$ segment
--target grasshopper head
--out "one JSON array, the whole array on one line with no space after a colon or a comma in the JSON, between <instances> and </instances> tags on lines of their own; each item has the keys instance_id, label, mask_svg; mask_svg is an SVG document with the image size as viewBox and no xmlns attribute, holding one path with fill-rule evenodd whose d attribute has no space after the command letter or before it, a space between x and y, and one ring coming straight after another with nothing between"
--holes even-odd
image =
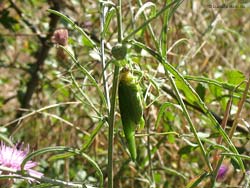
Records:
<instances>
[{"instance_id":1,"label":"grasshopper head","mask_svg":"<svg viewBox=\"0 0 250 188\"><path fill-rule=\"evenodd\" d=\"M120 81L129 82L131 82L133 79L133 77L131 73L130 72L129 68L127 67L125 67L121 70L120 75Z\"/></svg>"}]
</instances>

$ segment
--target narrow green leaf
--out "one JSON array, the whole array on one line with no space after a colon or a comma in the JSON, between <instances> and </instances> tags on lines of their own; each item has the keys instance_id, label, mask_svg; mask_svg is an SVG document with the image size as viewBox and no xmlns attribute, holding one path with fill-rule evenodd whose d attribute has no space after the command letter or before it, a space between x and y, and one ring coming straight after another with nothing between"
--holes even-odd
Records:
<instances>
[{"instance_id":1,"label":"narrow green leaf","mask_svg":"<svg viewBox=\"0 0 250 188\"><path fill-rule=\"evenodd\" d=\"M193 179L187 184L186 188L197 188L199 183L203 181L203 179L207 178L209 174L207 173L209 172L204 172L204 173L197 177Z\"/></svg>"},{"instance_id":2,"label":"narrow green leaf","mask_svg":"<svg viewBox=\"0 0 250 188\"><path fill-rule=\"evenodd\" d=\"M233 153L223 153L219 154L222 155L232 157L240 157L241 159L250 160L250 156L246 155L237 154Z\"/></svg>"},{"instance_id":3,"label":"narrow green leaf","mask_svg":"<svg viewBox=\"0 0 250 188\"><path fill-rule=\"evenodd\" d=\"M82 151L86 150L92 143L95 137L98 133L102 127L104 123L104 121L100 121L96 128L92 131L91 135L87 137L89 138L86 139L86 141L82 147L81 150Z\"/></svg>"},{"instance_id":4,"label":"narrow green leaf","mask_svg":"<svg viewBox=\"0 0 250 188\"><path fill-rule=\"evenodd\" d=\"M109 28L110 23L112 19L115 15L116 13L116 9L115 8L111 8L111 10L110 8L106 15L105 22L103 23L105 23L102 35L103 37L104 38Z\"/></svg>"},{"instance_id":5,"label":"narrow green leaf","mask_svg":"<svg viewBox=\"0 0 250 188\"><path fill-rule=\"evenodd\" d=\"M185 180L189 179L184 175L178 171L174 169L165 167L163 167L163 169L166 173L178 176L184 179Z\"/></svg>"},{"instance_id":6,"label":"narrow green leaf","mask_svg":"<svg viewBox=\"0 0 250 188\"><path fill-rule=\"evenodd\" d=\"M62 159L68 158L75 155L74 153L64 153L62 154L54 155L49 158L48 160L49 162L57 160Z\"/></svg>"},{"instance_id":7,"label":"narrow green leaf","mask_svg":"<svg viewBox=\"0 0 250 188\"><path fill-rule=\"evenodd\" d=\"M237 87L237 85L234 85L230 83L226 82L224 82L217 80L204 77L198 76L185 75L184 78L187 80L195 81L205 83L209 85L213 85L221 88L226 89L230 91L235 91L233 92L238 93L242 94L244 90L243 88ZM248 97L250 97L250 90L248 93Z\"/></svg>"},{"instance_id":8,"label":"narrow green leaf","mask_svg":"<svg viewBox=\"0 0 250 188\"><path fill-rule=\"evenodd\" d=\"M136 14L134 19L137 20L140 15L146 10L144 9L151 8L154 13L156 9L156 5L153 3L151 2L147 2L143 4L139 9Z\"/></svg>"}]
</instances>

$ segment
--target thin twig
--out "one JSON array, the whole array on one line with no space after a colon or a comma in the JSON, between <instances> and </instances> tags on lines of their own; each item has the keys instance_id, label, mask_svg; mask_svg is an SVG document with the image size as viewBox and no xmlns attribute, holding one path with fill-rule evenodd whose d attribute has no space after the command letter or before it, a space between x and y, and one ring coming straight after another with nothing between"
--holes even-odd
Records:
<instances>
[{"instance_id":1,"label":"thin twig","mask_svg":"<svg viewBox=\"0 0 250 188\"><path fill-rule=\"evenodd\" d=\"M246 100L247 95L250 85L250 77L249 77L246 85L245 90L243 94L242 98L239 103L237 113L236 113L234 121L231 129L229 133L229 138L233 138L232 137L236 129L239 117L240 117L240 114L243 108L244 103Z\"/></svg>"},{"instance_id":2,"label":"thin twig","mask_svg":"<svg viewBox=\"0 0 250 188\"><path fill-rule=\"evenodd\" d=\"M227 123L230 113L232 102L232 98L231 96L228 102L226 107L226 111L223 118L221 125L221 127L225 130ZM213 166L216 167L218 163L217 164L218 154L218 150L216 150L214 154L213 161ZM220 145L222 142L222 136L220 135L217 140L217 144Z\"/></svg>"}]
</instances>

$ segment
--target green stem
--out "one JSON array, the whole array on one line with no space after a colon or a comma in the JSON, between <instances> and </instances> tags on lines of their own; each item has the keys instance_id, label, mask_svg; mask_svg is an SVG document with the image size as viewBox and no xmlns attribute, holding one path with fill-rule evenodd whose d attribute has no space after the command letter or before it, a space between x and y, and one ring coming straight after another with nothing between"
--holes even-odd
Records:
<instances>
[{"instance_id":1,"label":"green stem","mask_svg":"<svg viewBox=\"0 0 250 188\"><path fill-rule=\"evenodd\" d=\"M110 104L108 88L107 78L107 74L105 69L106 65L105 59L105 55L104 48L105 50L104 43L105 45L104 34L104 28L106 13L107 12L105 8L106 8L103 4L103 3L100 4L101 12L100 20L101 34L100 51L101 61L103 73L103 81L104 91L105 97L107 102L108 112L110 111Z\"/></svg>"},{"instance_id":2,"label":"green stem","mask_svg":"<svg viewBox=\"0 0 250 188\"><path fill-rule=\"evenodd\" d=\"M111 108L109 118L109 129L108 146L108 188L113 188L113 137L114 133L115 115L116 97L117 93L119 77L119 67L117 66L115 66L114 76L113 83L112 93L111 104Z\"/></svg>"},{"instance_id":3,"label":"green stem","mask_svg":"<svg viewBox=\"0 0 250 188\"><path fill-rule=\"evenodd\" d=\"M123 39L122 28L122 19L121 8L122 4L121 6L121 0L118 0L117 13L117 20L118 24L117 22L118 26L118 42L121 43Z\"/></svg>"},{"instance_id":4,"label":"green stem","mask_svg":"<svg viewBox=\"0 0 250 188\"><path fill-rule=\"evenodd\" d=\"M194 135L194 136L198 143L199 147L201 150L203 157L206 162L207 166L208 167L210 172L214 171L213 170L212 166L207 157L207 155L204 147L198 135L194 125L193 124L186 107L181 97L178 89L172 77L168 72L166 69L166 71L167 75L176 94L178 101L181 106L183 110L184 115L185 115L188 122L190 126L191 130Z\"/></svg>"},{"instance_id":5,"label":"green stem","mask_svg":"<svg viewBox=\"0 0 250 188\"><path fill-rule=\"evenodd\" d=\"M195 81L205 83L210 85L214 85L218 87L220 87L224 89L238 93L242 93L245 91L242 88L238 87L236 89L236 85L230 84L231 83L221 82L217 80L214 80L209 78L197 76L187 75L186 75L183 77L187 80ZM250 93L248 91L248 97L250 97Z\"/></svg>"},{"instance_id":6,"label":"green stem","mask_svg":"<svg viewBox=\"0 0 250 188\"><path fill-rule=\"evenodd\" d=\"M114 71L113 86L112 90L111 107L109 117L109 123L108 150L108 188L113 188L113 137L114 133L115 115L116 99L118 87L119 79L119 66L116 65ZM121 4L121 0L118 0L118 5L116 8L117 12L117 16L118 34L118 42L121 43L122 41L122 23Z\"/></svg>"},{"instance_id":7,"label":"green stem","mask_svg":"<svg viewBox=\"0 0 250 188\"><path fill-rule=\"evenodd\" d=\"M152 160L151 154L150 139L150 123L148 122L146 123L147 127L147 149L149 161L149 173L151 177L151 186L149 187L155 188L155 182L153 169Z\"/></svg>"},{"instance_id":8,"label":"green stem","mask_svg":"<svg viewBox=\"0 0 250 188\"><path fill-rule=\"evenodd\" d=\"M216 166L212 176L212 178L211 182L212 180L211 185L212 183L211 187L214 188L215 187L216 179L219 169L225 157L226 156L221 156Z\"/></svg>"}]
</instances>

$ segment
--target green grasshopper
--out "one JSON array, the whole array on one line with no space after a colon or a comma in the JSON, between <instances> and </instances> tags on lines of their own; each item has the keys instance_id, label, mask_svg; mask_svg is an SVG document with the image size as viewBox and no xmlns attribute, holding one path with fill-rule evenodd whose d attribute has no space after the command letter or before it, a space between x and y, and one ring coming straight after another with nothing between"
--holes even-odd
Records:
<instances>
[{"instance_id":1,"label":"green grasshopper","mask_svg":"<svg viewBox=\"0 0 250 188\"><path fill-rule=\"evenodd\" d=\"M143 106L141 96L141 90L139 85L137 82L136 78L132 75L128 69L129 68L123 68L120 74L120 79L118 91L119 99L119 103L120 111L123 127L124 132L127 143L128 149L130 153L132 160L135 161L137 157L136 145L135 140L135 132L137 127L144 127L143 110Z\"/></svg>"}]
</instances>

